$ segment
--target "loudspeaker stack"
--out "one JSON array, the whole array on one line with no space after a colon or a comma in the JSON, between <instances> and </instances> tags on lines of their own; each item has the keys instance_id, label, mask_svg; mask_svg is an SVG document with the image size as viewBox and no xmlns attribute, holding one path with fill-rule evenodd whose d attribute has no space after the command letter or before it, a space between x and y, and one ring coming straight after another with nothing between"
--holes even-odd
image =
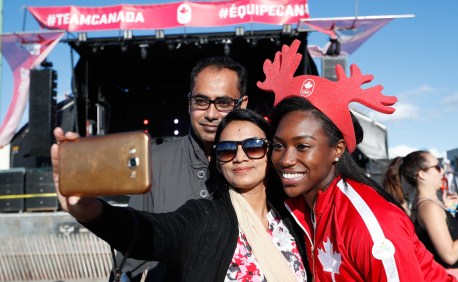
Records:
<instances>
[{"instance_id":1,"label":"loudspeaker stack","mask_svg":"<svg viewBox=\"0 0 458 282\"><path fill-rule=\"evenodd\" d=\"M24 192L25 174L26 170L18 168L8 170L0 171L0 212L20 212L24 210L24 200L23 196Z\"/></svg>"},{"instance_id":2,"label":"loudspeaker stack","mask_svg":"<svg viewBox=\"0 0 458 282\"><path fill-rule=\"evenodd\" d=\"M35 157L50 157L50 147L54 141L53 130L56 126L56 84L57 75L56 71L46 68L48 69L34 70L30 71L29 112L29 128L28 139L30 151L30 154Z\"/></svg>"},{"instance_id":3,"label":"loudspeaker stack","mask_svg":"<svg viewBox=\"0 0 458 282\"><path fill-rule=\"evenodd\" d=\"M44 170L40 170L31 170L27 171L26 176L25 192L28 197L25 200L25 211L55 211L58 207L57 198L55 194L56 190L53 182L53 178L52 171Z\"/></svg>"}]
</instances>

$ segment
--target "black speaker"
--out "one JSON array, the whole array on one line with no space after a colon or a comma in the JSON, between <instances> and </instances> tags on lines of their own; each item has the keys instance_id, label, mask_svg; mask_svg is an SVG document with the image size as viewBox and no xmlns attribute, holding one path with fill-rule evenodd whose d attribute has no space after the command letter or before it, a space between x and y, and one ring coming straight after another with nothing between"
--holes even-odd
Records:
<instances>
[{"instance_id":1,"label":"black speaker","mask_svg":"<svg viewBox=\"0 0 458 282\"><path fill-rule=\"evenodd\" d=\"M0 212L16 212L24 210L24 200L23 196L24 192L25 170L17 168L3 171L0 171Z\"/></svg>"},{"instance_id":2,"label":"black speaker","mask_svg":"<svg viewBox=\"0 0 458 282\"><path fill-rule=\"evenodd\" d=\"M58 207L58 203L55 187L53 182L53 178L52 171L36 170L30 170L26 172L25 183L25 190L26 194L25 205L25 211L55 211Z\"/></svg>"},{"instance_id":3,"label":"black speaker","mask_svg":"<svg viewBox=\"0 0 458 282\"><path fill-rule=\"evenodd\" d=\"M30 154L36 157L50 157L50 147L53 142L53 130L56 126L56 86L57 72L51 69L42 69L40 70L31 70L30 75L29 106L29 132L28 137L30 152Z\"/></svg>"}]
</instances>

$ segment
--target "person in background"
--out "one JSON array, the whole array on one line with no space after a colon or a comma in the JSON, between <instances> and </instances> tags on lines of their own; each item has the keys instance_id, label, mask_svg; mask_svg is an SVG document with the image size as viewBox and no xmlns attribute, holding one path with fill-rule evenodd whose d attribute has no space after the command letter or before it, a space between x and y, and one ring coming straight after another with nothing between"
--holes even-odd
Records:
<instances>
[{"instance_id":1,"label":"person in background","mask_svg":"<svg viewBox=\"0 0 458 282\"><path fill-rule=\"evenodd\" d=\"M403 158L397 157L392 160L389 165L384 177L382 185L387 192L392 195L397 202L401 204L406 213L410 214L410 209L407 200L405 196L404 190L401 184L400 176L398 172L399 164Z\"/></svg>"},{"instance_id":2,"label":"person in background","mask_svg":"<svg viewBox=\"0 0 458 282\"><path fill-rule=\"evenodd\" d=\"M434 255L434 259L447 269L448 272L453 274L458 277L458 221L447 209L442 200L439 199L438 192L441 186L444 173L439 161L435 156L426 151L415 151L403 157L398 157L389 172L396 175L398 182L394 185L401 186L400 181L401 177L416 190L416 197L412 203L411 217L414 223L417 235L429 251ZM386 177L394 178L388 175Z\"/></svg>"},{"instance_id":3,"label":"person in background","mask_svg":"<svg viewBox=\"0 0 458 282\"><path fill-rule=\"evenodd\" d=\"M152 176L153 182L151 191L143 195L134 195L130 197L129 206L135 209L158 213L174 211L190 199L209 199L211 191L208 184L209 174L208 168L212 153L217 126L226 115L234 109L247 107L248 98L246 94L247 82L247 71L243 66L228 57L210 57L197 63L190 74L190 91L188 95L189 103L190 127L189 134L172 141L153 147L152 154ZM123 278L128 281L161 281L166 274L167 269L166 264L128 259L123 267L125 274ZM116 258L118 265L122 262L123 256L118 252ZM114 279L112 274L110 280Z\"/></svg>"},{"instance_id":4,"label":"person in background","mask_svg":"<svg viewBox=\"0 0 458 282\"><path fill-rule=\"evenodd\" d=\"M386 96L381 93L381 85L361 89L361 85L372 80L372 76L362 74L356 65L350 66L351 76L347 78L340 64L336 66L337 82L311 75L293 76L302 57L297 53L300 43L295 41L291 46L283 46L282 51L277 53L273 62L268 60L264 63L265 81L257 84L261 89L274 92L276 105L271 115L272 129L274 133L271 159L286 193L290 198L286 200L286 205L306 234L306 246L310 267L315 281L457 281L436 262L417 237L412 222L399 204L358 166L351 156L357 145L363 138L362 128L349 111L348 104L355 100L375 110L391 114L394 110L391 106L398 100L394 97Z\"/></svg>"},{"instance_id":5,"label":"person in background","mask_svg":"<svg viewBox=\"0 0 458 282\"><path fill-rule=\"evenodd\" d=\"M59 194L59 143L66 139L59 130L55 131L57 143L51 148L55 184L62 208L67 211L85 226L116 249L134 258L165 262L169 269L166 281L307 281L307 275L302 258L305 254L304 246L292 225L293 219L281 202L285 197L277 187L271 187L266 176L270 161L268 157L270 132L270 125L262 116L249 110L238 109L229 113L221 122L216 133L214 149L216 159L212 160L211 168L214 172L211 183L215 186L212 199L190 200L174 212L157 214L137 210L127 207L115 207L94 197L65 197Z\"/></svg>"},{"instance_id":6,"label":"person in background","mask_svg":"<svg viewBox=\"0 0 458 282\"><path fill-rule=\"evenodd\" d=\"M444 165L444 176L446 180L447 184L447 188L449 192L454 193L456 194L458 191L458 185L457 180L458 182L456 175L455 170L453 166L450 161L451 160L446 159L443 161Z\"/></svg>"}]
</instances>

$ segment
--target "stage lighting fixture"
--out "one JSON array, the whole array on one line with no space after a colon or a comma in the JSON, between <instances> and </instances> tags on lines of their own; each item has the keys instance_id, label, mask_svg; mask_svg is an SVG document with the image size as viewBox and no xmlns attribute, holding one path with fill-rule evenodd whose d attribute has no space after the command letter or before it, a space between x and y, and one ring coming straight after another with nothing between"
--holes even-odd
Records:
<instances>
[{"instance_id":1,"label":"stage lighting fixture","mask_svg":"<svg viewBox=\"0 0 458 282\"><path fill-rule=\"evenodd\" d=\"M202 49L202 45L200 45L198 41L196 41L193 43L196 48L201 49Z\"/></svg>"},{"instance_id":2,"label":"stage lighting fixture","mask_svg":"<svg viewBox=\"0 0 458 282\"><path fill-rule=\"evenodd\" d=\"M123 33L123 39L128 40L132 39L133 38L133 34L132 30L124 30Z\"/></svg>"},{"instance_id":3,"label":"stage lighting fixture","mask_svg":"<svg viewBox=\"0 0 458 282\"><path fill-rule=\"evenodd\" d=\"M156 39L163 39L165 38L165 34L164 30L157 30L155 31Z\"/></svg>"},{"instance_id":4,"label":"stage lighting fixture","mask_svg":"<svg viewBox=\"0 0 458 282\"><path fill-rule=\"evenodd\" d=\"M250 42L252 47L256 47L257 45L257 40L255 39L251 39L251 41Z\"/></svg>"},{"instance_id":5,"label":"stage lighting fixture","mask_svg":"<svg viewBox=\"0 0 458 282\"><path fill-rule=\"evenodd\" d=\"M245 31L244 27L236 27L235 31L235 35L238 36L243 36L245 35Z\"/></svg>"},{"instance_id":6,"label":"stage lighting fixture","mask_svg":"<svg viewBox=\"0 0 458 282\"><path fill-rule=\"evenodd\" d=\"M229 44L225 43L227 44L224 44L224 52L225 56L229 56L230 54L230 48Z\"/></svg>"},{"instance_id":7,"label":"stage lighting fixture","mask_svg":"<svg viewBox=\"0 0 458 282\"><path fill-rule=\"evenodd\" d=\"M141 44L139 45L140 49L140 53L141 57L143 60L147 59L148 55L148 50L146 49L150 46L147 44Z\"/></svg>"},{"instance_id":8,"label":"stage lighting fixture","mask_svg":"<svg viewBox=\"0 0 458 282\"><path fill-rule=\"evenodd\" d=\"M335 38L330 38L330 40L328 44L328 47L326 51L326 55L329 56L339 56L341 52L341 46L339 40Z\"/></svg>"},{"instance_id":9,"label":"stage lighting fixture","mask_svg":"<svg viewBox=\"0 0 458 282\"><path fill-rule=\"evenodd\" d=\"M292 25L290 24L284 24L282 27L282 34L289 35L293 34L292 33Z\"/></svg>"},{"instance_id":10,"label":"stage lighting fixture","mask_svg":"<svg viewBox=\"0 0 458 282\"><path fill-rule=\"evenodd\" d=\"M209 43L208 42L208 38L204 37L200 37L199 40L199 44L202 45Z\"/></svg>"},{"instance_id":11,"label":"stage lighting fixture","mask_svg":"<svg viewBox=\"0 0 458 282\"><path fill-rule=\"evenodd\" d=\"M87 33L78 33L78 41L83 42L87 41Z\"/></svg>"},{"instance_id":12,"label":"stage lighting fixture","mask_svg":"<svg viewBox=\"0 0 458 282\"><path fill-rule=\"evenodd\" d=\"M49 61L48 61L45 59L40 65L44 68L51 68L53 65L53 63Z\"/></svg>"}]
</instances>

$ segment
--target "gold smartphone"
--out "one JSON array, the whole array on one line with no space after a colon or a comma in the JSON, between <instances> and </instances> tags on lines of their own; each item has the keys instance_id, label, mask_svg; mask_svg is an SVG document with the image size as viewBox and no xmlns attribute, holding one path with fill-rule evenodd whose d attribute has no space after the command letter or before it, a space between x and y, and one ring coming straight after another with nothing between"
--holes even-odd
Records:
<instances>
[{"instance_id":1,"label":"gold smartphone","mask_svg":"<svg viewBox=\"0 0 458 282\"><path fill-rule=\"evenodd\" d=\"M80 138L74 141L70 141L62 142L59 146L59 162L60 166L59 175L59 190L62 195L67 196L100 196L141 194L147 192L152 186L151 175L151 140L148 134L142 131L133 131L97 136Z\"/></svg>"}]
</instances>

